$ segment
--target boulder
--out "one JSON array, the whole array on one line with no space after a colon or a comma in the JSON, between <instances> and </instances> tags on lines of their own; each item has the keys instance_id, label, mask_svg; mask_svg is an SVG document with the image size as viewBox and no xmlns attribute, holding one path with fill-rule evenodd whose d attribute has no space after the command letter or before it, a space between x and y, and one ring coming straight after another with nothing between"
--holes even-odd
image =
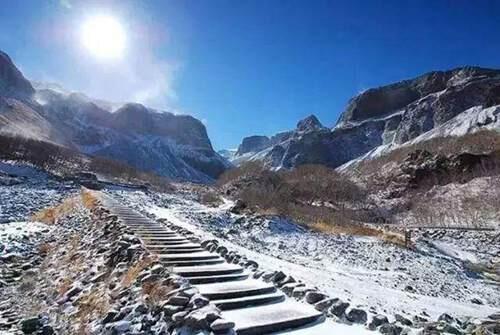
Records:
<instances>
[{"instance_id":1,"label":"boulder","mask_svg":"<svg viewBox=\"0 0 500 335\"><path fill-rule=\"evenodd\" d=\"M310 304L314 304L326 298L326 295L316 291L310 291L305 294L305 298L306 302Z\"/></svg>"},{"instance_id":2,"label":"boulder","mask_svg":"<svg viewBox=\"0 0 500 335\"><path fill-rule=\"evenodd\" d=\"M363 310L358 308L352 308L346 315L346 319L351 322L354 323L362 324L366 323L367 319L367 315L366 311Z\"/></svg>"},{"instance_id":3,"label":"boulder","mask_svg":"<svg viewBox=\"0 0 500 335\"><path fill-rule=\"evenodd\" d=\"M381 325L389 323L389 322L388 318L384 315L380 315L380 314L374 316L368 325L368 328L371 330L375 330Z\"/></svg>"},{"instance_id":4,"label":"boulder","mask_svg":"<svg viewBox=\"0 0 500 335\"><path fill-rule=\"evenodd\" d=\"M344 316L345 314L346 309L349 307L349 303L343 301L339 299L339 300L332 305L330 309L330 313L340 318Z\"/></svg>"}]
</instances>

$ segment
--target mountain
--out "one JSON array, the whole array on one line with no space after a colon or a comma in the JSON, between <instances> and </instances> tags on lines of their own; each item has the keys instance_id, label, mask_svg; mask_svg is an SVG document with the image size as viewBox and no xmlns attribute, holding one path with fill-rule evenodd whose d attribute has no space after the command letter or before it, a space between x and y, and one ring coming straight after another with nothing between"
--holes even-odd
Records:
<instances>
[{"instance_id":1,"label":"mountain","mask_svg":"<svg viewBox=\"0 0 500 335\"><path fill-rule=\"evenodd\" d=\"M117 108L116 104L88 97L83 94L70 92L55 84L30 83L15 66L9 57L4 53L0 53L0 133L21 136L48 142L77 150L83 153L111 158L125 163L141 170L149 171L178 180L184 180L198 182L211 182L229 166L228 161L214 151L204 126L199 120L187 115L177 115L167 112L157 111L137 103L126 103Z\"/></svg>"},{"instance_id":2,"label":"mountain","mask_svg":"<svg viewBox=\"0 0 500 335\"><path fill-rule=\"evenodd\" d=\"M488 69L476 67L464 67L446 71L431 72L418 77L389 85L367 90L351 99L333 129L324 128L316 117L310 116L298 123L296 129L267 138L262 136L244 138L237 153L232 161L237 164L250 160L261 160L270 168L291 168L303 164L321 164L335 168L361 156L391 150L411 141L417 141L432 136L461 135L484 128L500 129L499 110L495 106L500 105L500 70Z\"/></svg>"}]
</instances>

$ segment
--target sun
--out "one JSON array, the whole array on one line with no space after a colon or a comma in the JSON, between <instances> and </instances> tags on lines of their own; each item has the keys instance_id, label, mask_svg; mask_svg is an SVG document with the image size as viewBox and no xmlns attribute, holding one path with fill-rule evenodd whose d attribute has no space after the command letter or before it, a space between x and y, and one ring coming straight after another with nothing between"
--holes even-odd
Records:
<instances>
[{"instance_id":1,"label":"sun","mask_svg":"<svg viewBox=\"0 0 500 335\"><path fill-rule=\"evenodd\" d=\"M122 24L115 18L111 16L102 15L90 17L83 22L81 29L81 41L86 50L96 58L104 60L117 59L121 58L124 54L126 46L126 33Z\"/></svg>"}]
</instances>

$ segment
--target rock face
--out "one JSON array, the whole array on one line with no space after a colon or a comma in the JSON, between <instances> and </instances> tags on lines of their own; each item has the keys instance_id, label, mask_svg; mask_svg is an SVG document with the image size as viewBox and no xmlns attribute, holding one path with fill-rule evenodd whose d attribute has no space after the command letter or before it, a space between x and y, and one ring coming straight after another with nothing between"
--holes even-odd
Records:
<instances>
[{"instance_id":1,"label":"rock face","mask_svg":"<svg viewBox=\"0 0 500 335\"><path fill-rule=\"evenodd\" d=\"M253 136L247 137L242 140L242 142L238 148L236 155L242 155L251 152L257 152L262 150L270 146L271 145L271 141L270 140L267 136L262 136L257 135Z\"/></svg>"},{"instance_id":2,"label":"rock face","mask_svg":"<svg viewBox=\"0 0 500 335\"><path fill-rule=\"evenodd\" d=\"M500 124L498 110L492 107L500 104L500 70L487 69L475 67L465 67L447 71L430 72L416 78L377 88L370 89L351 99L334 128L330 130L323 127L316 117L310 116L299 122L296 129L271 137L262 150L255 146L246 151L245 157L238 152L233 161L237 164L250 160L261 160L270 168L292 168L301 164L323 164L334 168L363 155L383 145L393 148L428 133L440 134L446 136L454 133L455 128L460 128L462 132L474 131L482 127L497 128Z\"/></svg>"},{"instance_id":3,"label":"rock face","mask_svg":"<svg viewBox=\"0 0 500 335\"><path fill-rule=\"evenodd\" d=\"M19 135L53 143L71 148L87 154L103 156L124 162L139 169L152 172L175 179L199 182L208 182L214 179L229 166L228 162L214 151L204 126L199 120L187 115L176 115L166 112L160 112L136 103L128 103L111 112L111 103L96 100L79 93L70 93L50 86L38 84L36 89L25 79L6 54L0 52L0 133Z\"/></svg>"},{"instance_id":4,"label":"rock face","mask_svg":"<svg viewBox=\"0 0 500 335\"><path fill-rule=\"evenodd\" d=\"M5 52L0 51L0 95L4 96L25 97L29 97L35 93L35 91L31 84L22 74L15 66L9 56Z\"/></svg>"}]
</instances>

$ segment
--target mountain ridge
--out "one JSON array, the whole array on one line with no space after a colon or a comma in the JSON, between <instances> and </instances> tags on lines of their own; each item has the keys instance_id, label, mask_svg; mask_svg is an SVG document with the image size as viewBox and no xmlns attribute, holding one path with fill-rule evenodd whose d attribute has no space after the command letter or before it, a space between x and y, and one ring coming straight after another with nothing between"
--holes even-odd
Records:
<instances>
[{"instance_id":1,"label":"mountain ridge","mask_svg":"<svg viewBox=\"0 0 500 335\"><path fill-rule=\"evenodd\" d=\"M269 167L274 169L295 167L302 164L322 164L334 168L360 157L382 146L386 146L391 150L445 124L471 108L480 106L486 108L500 104L500 70L478 67L466 66L450 70L429 72L414 78L367 90L350 99L344 111L331 129L318 128L305 133L300 131L299 122L296 129L282 133L278 141L270 141L261 149L248 150L243 154L236 154L232 160L237 165L249 160L261 160ZM486 125L474 126L470 125L472 130ZM445 131L436 131L436 133L445 133ZM496 119L489 122L494 124Z\"/></svg>"},{"instance_id":2,"label":"mountain ridge","mask_svg":"<svg viewBox=\"0 0 500 335\"><path fill-rule=\"evenodd\" d=\"M231 165L214 151L205 127L202 122L191 116L158 111L137 103L126 103L112 112L113 103L91 98L81 93L69 92L60 87L35 82L36 89L20 72L7 54L0 53L0 133L21 136L44 141L74 149L86 154L97 155L118 160L145 171L149 171L177 180L200 182L210 182Z\"/></svg>"}]
</instances>

